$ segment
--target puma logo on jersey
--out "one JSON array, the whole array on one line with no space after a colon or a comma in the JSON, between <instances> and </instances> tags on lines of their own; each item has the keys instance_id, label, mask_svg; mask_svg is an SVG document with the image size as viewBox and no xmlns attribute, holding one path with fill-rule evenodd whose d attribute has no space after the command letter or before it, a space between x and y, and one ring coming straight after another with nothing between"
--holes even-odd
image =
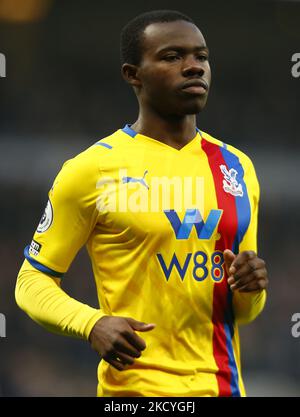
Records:
<instances>
[{"instance_id":1,"label":"puma logo on jersey","mask_svg":"<svg viewBox=\"0 0 300 417\"><path fill-rule=\"evenodd\" d=\"M122 182L125 183L131 182L135 183L139 183L146 187L148 190L149 188L149 187L145 180L145 177L148 172L148 170L145 170L143 177L140 178L130 177L127 176L122 178Z\"/></svg>"}]
</instances>

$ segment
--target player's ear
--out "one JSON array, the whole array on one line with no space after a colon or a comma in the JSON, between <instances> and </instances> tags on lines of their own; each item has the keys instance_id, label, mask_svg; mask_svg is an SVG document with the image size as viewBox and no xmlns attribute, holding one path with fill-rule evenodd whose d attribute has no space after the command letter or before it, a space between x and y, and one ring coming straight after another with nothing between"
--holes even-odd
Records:
<instances>
[{"instance_id":1,"label":"player's ear","mask_svg":"<svg viewBox=\"0 0 300 417\"><path fill-rule=\"evenodd\" d=\"M126 63L122 65L121 72L124 79L127 83L135 87L137 87L141 86L141 82L139 78L138 71L138 66Z\"/></svg>"}]
</instances>

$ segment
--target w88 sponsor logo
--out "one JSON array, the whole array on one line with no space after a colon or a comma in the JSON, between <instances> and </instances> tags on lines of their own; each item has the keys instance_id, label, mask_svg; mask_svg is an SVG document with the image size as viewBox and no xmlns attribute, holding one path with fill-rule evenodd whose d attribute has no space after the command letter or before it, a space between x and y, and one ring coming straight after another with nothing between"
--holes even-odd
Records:
<instances>
[{"instance_id":1,"label":"w88 sponsor logo","mask_svg":"<svg viewBox=\"0 0 300 417\"><path fill-rule=\"evenodd\" d=\"M221 282L224 276L224 257L222 251L214 251L209 258L208 254L202 251L198 251L194 253L187 253L185 260L182 266L180 263L175 253L174 253L168 266L167 266L163 257L161 254L156 254L159 262L167 281L168 281L172 272L173 268L178 272L182 281L183 281L185 277L189 267L192 268L192 275L195 280L201 282L207 278L209 274L214 282Z\"/></svg>"}]
</instances>

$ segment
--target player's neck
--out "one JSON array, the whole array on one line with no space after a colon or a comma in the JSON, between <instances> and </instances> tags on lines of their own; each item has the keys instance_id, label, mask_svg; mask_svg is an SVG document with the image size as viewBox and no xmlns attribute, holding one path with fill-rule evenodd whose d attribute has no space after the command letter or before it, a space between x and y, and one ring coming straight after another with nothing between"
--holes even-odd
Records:
<instances>
[{"instance_id":1,"label":"player's neck","mask_svg":"<svg viewBox=\"0 0 300 417\"><path fill-rule=\"evenodd\" d=\"M195 115L187 115L181 118L162 118L157 115L149 113L145 114L141 111L137 120L131 127L136 132L152 138L162 142L177 149L180 149L193 139L196 135L196 119Z\"/></svg>"}]
</instances>

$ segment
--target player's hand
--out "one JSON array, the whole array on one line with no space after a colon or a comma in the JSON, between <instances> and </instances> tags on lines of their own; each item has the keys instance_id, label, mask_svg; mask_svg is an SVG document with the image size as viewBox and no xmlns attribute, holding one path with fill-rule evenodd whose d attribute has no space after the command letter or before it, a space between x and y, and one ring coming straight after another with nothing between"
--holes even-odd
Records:
<instances>
[{"instance_id":1,"label":"player's hand","mask_svg":"<svg viewBox=\"0 0 300 417\"><path fill-rule=\"evenodd\" d=\"M232 291L237 290L241 292L251 292L260 291L267 288L268 284L268 279L266 266L264 261L258 257L254 251L245 251L235 255L231 250L227 249L224 252L224 260L227 271L228 277L227 281Z\"/></svg>"},{"instance_id":2,"label":"player's hand","mask_svg":"<svg viewBox=\"0 0 300 417\"><path fill-rule=\"evenodd\" d=\"M98 352L100 356L115 368L120 371L127 369L127 365L131 365L134 363L134 359L140 357L142 352L146 347L145 341L135 333L137 332L135 331L144 332L152 330L155 326L155 324L148 324L135 320L132 318L112 316L105 316L97 321L90 334L89 338L92 348Z\"/></svg>"}]
</instances>

